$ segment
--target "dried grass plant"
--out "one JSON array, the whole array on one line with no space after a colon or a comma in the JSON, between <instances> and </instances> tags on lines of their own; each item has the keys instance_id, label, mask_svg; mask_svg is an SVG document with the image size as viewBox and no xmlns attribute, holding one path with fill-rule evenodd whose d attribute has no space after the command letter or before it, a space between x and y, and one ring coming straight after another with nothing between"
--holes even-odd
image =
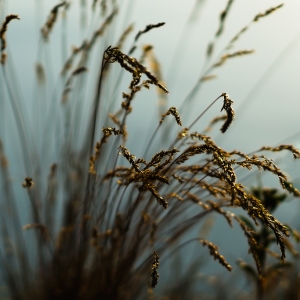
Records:
<instances>
[{"instance_id":1,"label":"dried grass plant","mask_svg":"<svg viewBox=\"0 0 300 300\"><path fill-rule=\"evenodd\" d=\"M149 124L151 130L145 145L128 141L130 137L141 139L128 123L138 114L148 114L134 110L135 101L146 91L154 88L162 102L172 88L164 82L160 64L151 45L144 46L139 57L135 54L140 45L138 40L152 30L158 32L164 23L152 24L139 31L130 25L124 29L115 45L108 44L119 12L118 1L94 1L91 6L92 16L101 21L93 33L68 55L53 85L49 79L49 63L41 58L49 49L49 43L55 43L51 36L53 28L68 15L72 2L62 1L52 9L40 32L39 56L36 68L37 82L33 104L33 117L29 118L17 93L9 63L10 55L6 55L6 36L9 32L9 22L16 19L22 27L22 16L7 15L0 30L1 46L1 85L5 90L3 102L12 115L14 127L6 126L5 133L1 131L0 155L1 185L1 233L0 260L4 284L3 293L10 299L175 299L183 295L181 289L177 295L169 287L157 289L160 284L167 285L168 280L159 275L169 265L165 263L187 246L196 242L208 251L213 265L214 260L230 272L233 267L219 251L218 246L206 239L205 235L187 239L187 233L210 215L216 213L224 218L230 227L239 226L244 234L256 267L240 261L239 265L254 278L257 288L257 299L263 299L278 272L286 266L286 250L295 251L287 237L298 234L273 216L272 212L286 197L277 190L264 188L251 190L236 176L240 169L255 169L272 174L277 177L282 189L296 197L300 194L286 174L263 153L287 151L297 160L300 156L300 151L291 145L265 146L250 154L239 151L227 151L215 143L205 127L201 132L193 131L194 125L213 104L226 113L213 119L209 126L219 126L222 134L230 135L230 127L235 118L234 103L226 92L211 95L211 103L191 124L183 124L180 112L189 110L196 91L208 80L214 79L212 72L234 57L253 54L253 50L230 51L231 46L246 32L248 27L282 7L277 6L257 15L229 41L225 49L216 59L212 60L214 45L221 35L233 1L229 1L221 14L219 27L207 51L207 67L179 109L172 106L165 110L155 124ZM17 183L12 178L10 164L16 160L20 166L17 171L25 180ZM273 269L267 268L265 259L270 253L279 260ZM118 90L126 78L128 89L119 94ZM270 244L278 244L277 253L270 251ZM126 50L123 45L126 40L132 40L132 45ZM239 207L246 215L240 216L233 212ZM20 152L10 151L12 145L18 145ZM9 143L10 136L20 142L15 144ZM144 153L140 156L136 157L134 153Z\"/></svg>"}]
</instances>

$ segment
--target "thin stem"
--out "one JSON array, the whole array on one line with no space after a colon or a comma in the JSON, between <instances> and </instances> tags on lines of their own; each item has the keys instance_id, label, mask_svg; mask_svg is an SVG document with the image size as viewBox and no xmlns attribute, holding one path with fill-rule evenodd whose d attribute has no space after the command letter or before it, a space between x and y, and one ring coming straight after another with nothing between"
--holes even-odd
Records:
<instances>
[{"instance_id":1,"label":"thin stem","mask_svg":"<svg viewBox=\"0 0 300 300\"><path fill-rule=\"evenodd\" d=\"M221 95L217 98L203 111L191 124L188 128L189 131L193 125L194 126L197 121L205 114L208 110L217 100L223 96L223 94Z\"/></svg>"}]
</instances>

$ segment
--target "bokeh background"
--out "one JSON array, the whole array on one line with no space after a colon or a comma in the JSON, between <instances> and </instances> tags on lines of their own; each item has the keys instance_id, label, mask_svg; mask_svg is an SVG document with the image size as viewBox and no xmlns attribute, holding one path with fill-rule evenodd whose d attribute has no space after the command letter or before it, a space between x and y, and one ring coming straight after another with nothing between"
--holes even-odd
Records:
<instances>
[{"instance_id":1,"label":"bokeh background","mask_svg":"<svg viewBox=\"0 0 300 300\"><path fill-rule=\"evenodd\" d=\"M284 3L283 7L269 16L251 24L248 31L236 42L230 52L255 49L253 54L228 60L225 65L212 72L218 77L203 84L193 101L192 108L182 116L184 125L188 126L209 104L224 91L234 100L236 119L224 136L217 130L212 133L214 139L227 150L239 149L247 153L256 150L263 145L274 146L283 142L300 146L299 122L300 35L299 22L300 1L282 1L235 0L225 23L224 33L215 42L214 59L226 46L230 39L253 19L258 13L262 13L271 7ZM148 44L154 45L155 54L160 63L164 80L169 91L167 106L179 107L198 79L205 65L207 45L213 40L219 25L219 17L227 2L219 0L214 1L140 0L120 1L120 14L111 35L103 38L104 48L116 42L126 26L133 22L135 28L126 45L128 49L136 33L147 25L165 22L165 26L150 32L141 37L137 46ZM22 20L12 22L7 33L9 60L19 86L18 92L25 101L23 108L29 117L36 117L30 105L34 99L36 83L35 76L35 63L41 59L40 30L56 1L29 0L25 1L13 0L6 1L2 0L0 4L0 17L1 23L6 14L18 14ZM63 63L70 53L72 46L79 46L86 36L90 36L98 22L89 12L93 1L73 0L64 22L58 21L51 35L46 59L52 69L52 77L48 78L54 84ZM136 146L135 153L138 157L139 145L145 145L145 133L159 117L155 93L144 93L142 98L135 103L134 109L142 113L136 115L131 125L135 133L133 137L129 137L129 141ZM242 236L238 229L228 230L224 220L215 220L216 224L211 228L211 240L220 246L221 251L233 265L237 256L242 255L244 260L249 260L246 255L248 246L237 242L237 236ZM281 221L295 221L299 207L297 200L292 200L275 214ZM199 131L205 128L210 119L219 114L222 104L213 105L209 111L192 129ZM297 185L299 166L295 161L285 160L285 156L280 156L279 162L290 174ZM21 182L24 176L18 172L18 164L12 161L12 167L16 182ZM201 271L210 273L221 272L221 266L210 264ZM263 178L263 183L279 185L271 178ZM8 113L5 117L7 129L11 118ZM124 91L129 81L124 81ZM258 181L254 178L250 185ZM103 54L99 50L99 58ZM226 235L226 242L222 239Z\"/></svg>"},{"instance_id":2,"label":"bokeh background","mask_svg":"<svg viewBox=\"0 0 300 300\"><path fill-rule=\"evenodd\" d=\"M230 132L222 142L230 147L238 147L242 150L253 150L264 144L274 145L283 139L297 132L299 128L298 106L299 98L298 86L299 74L299 19L300 3L296 1L234 1L226 22L224 32L216 44L215 56L221 51L235 34L252 20L255 15L284 2L284 7L267 17L252 25L231 50L254 49L255 53L249 56L232 59L214 73L219 77L205 84L197 96L193 109L187 117L192 120L214 99L222 92L227 92L235 102L235 108L238 113ZM141 38L140 44L150 44L154 45L157 56L161 64L164 77L170 92L168 100L171 105L178 106L197 80L204 64L207 45L211 42L219 24L219 15L226 5L227 1L153 1L134 0L136 1L122 1L123 10L119 10L122 17L116 26L115 41L123 28L133 21L135 32L142 29L148 24L154 24L166 21L166 25L158 30L154 30ZM19 14L21 21L11 23L9 27L8 43L11 56L18 71L18 76L23 93L30 99L34 82L32 82L37 54L39 29L45 21L51 9L58 1L30 1L23 2L11 0L1 2L1 19L8 13ZM73 1L67 19L67 52L69 55L72 45L79 46L82 40L91 29L90 1ZM56 37L60 34L61 24L57 24L51 37L52 43L51 55L52 63L57 66L62 65L61 44ZM211 113L216 114L220 107L216 107ZM199 127L206 125L206 120L203 120ZM148 105L146 98L143 104Z\"/></svg>"}]
</instances>

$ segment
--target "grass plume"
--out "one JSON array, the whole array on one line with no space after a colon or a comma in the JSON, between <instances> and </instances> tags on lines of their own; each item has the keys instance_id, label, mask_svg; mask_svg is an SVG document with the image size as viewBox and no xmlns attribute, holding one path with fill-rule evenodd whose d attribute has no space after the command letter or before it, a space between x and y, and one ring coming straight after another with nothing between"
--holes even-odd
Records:
<instances>
[{"instance_id":1,"label":"grass plume","mask_svg":"<svg viewBox=\"0 0 300 300\"><path fill-rule=\"evenodd\" d=\"M189 256L190 245L197 242L197 250L203 246L211 259L227 272L233 272L234 263L219 251L222 247L205 236L206 228L201 222L216 213L230 229L237 225L244 235L254 266L240 260L237 265L255 279L258 299L262 299L266 292L265 282L271 278L271 271L267 267L267 257L275 257L278 264L287 267L287 252L297 253L288 237L299 237L297 231L273 216L275 209L286 200L286 193L299 198L300 193L289 176L272 160L260 152L289 151L296 160L300 158L300 152L294 145L264 146L252 153L226 149L209 134L219 122L223 122L219 131L230 136L230 128L235 120L233 101L226 92L211 94L208 106L193 120L184 118L184 111L194 109L193 102L201 85L213 78L210 72L224 65L227 60L252 54L254 50L227 51L246 29L242 29L233 39L229 40L221 54L213 59L214 48L223 33L234 1L229 0L220 15L218 28L208 48L204 70L199 76L196 84L183 100L184 105L178 108L173 105L167 106L167 95L172 95L172 86L166 88L162 74L163 64L154 54L153 45L139 46L140 36L163 26L164 22L146 26L144 30L136 30L132 24L124 26L118 36L114 31L122 5L117 1L93 1L90 10L94 17L86 37L78 47L73 47L63 63L55 70L56 84L52 85L49 74L51 67L47 61L36 63L39 93L34 101L32 117L28 116L13 92L14 79L2 63L2 77L6 93L5 99L12 107L13 137L18 136L20 155L11 150L10 136L0 135L1 221L0 263L3 267L4 282L11 299L137 299L171 297L177 289L167 292L167 275L181 260L181 252ZM160 115L145 126L149 109L135 110L136 102L152 92L150 88L155 88L163 104L159 103ZM258 171L276 178L284 191L280 193L279 188L250 188L239 174L253 174ZM67 18L73 2L63 1L52 9L40 32L43 44L48 42L60 10L64 9ZM214 117L207 127L198 124L206 113L216 107L227 114ZM5 18L0 34L2 55L6 45L5 34L9 21L19 18L16 14ZM280 5L255 16L253 23L279 9ZM188 238L200 227L200 236ZM20 164L17 169L10 167L9 162ZM185 283L192 277L192 272L188 272ZM193 299L186 294L181 299Z\"/></svg>"},{"instance_id":2,"label":"grass plume","mask_svg":"<svg viewBox=\"0 0 300 300\"><path fill-rule=\"evenodd\" d=\"M4 51L6 48L6 40L5 35L7 31L8 27L8 25L10 21L15 19L20 20L19 16L18 15L10 14L12 15L7 15L4 22L3 22L2 26L0 30L0 34L1 48L1 64L5 64L6 58L6 54Z\"/></svg>"}]
</instances>

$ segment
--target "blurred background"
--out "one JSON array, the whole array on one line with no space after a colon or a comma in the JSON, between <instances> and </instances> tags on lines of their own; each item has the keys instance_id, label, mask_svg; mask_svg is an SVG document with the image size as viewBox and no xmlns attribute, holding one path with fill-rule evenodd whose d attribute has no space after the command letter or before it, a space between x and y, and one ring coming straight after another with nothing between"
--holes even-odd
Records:
<instances>
[{"instance_id":1,"label":"blurred background","mask_svg":"<svg viewBox=\"0 0 300 300\"><path fill-rule=\"evenodd\" d=\"M298 106L299 50L299 17L300 3L296 1L246 1L234 1L225 24L224 32L216 42L213 58L217 56L227 45L230 39L253 19L258 13L262 13L271 7L284 3L281 9L251 25L249 29L235 44L231 52L247 49L254 49L256 53L243 57L238 57L228 61L220 68L212 72L218 77L203 85L194 102L194 108L184 120L185 124L192 120L218 96L223 92L227 92L234 101L234 107L237 113L236 119L230 130L230 134L224 136L222 143L228 147L240 149L244 151L254 150L264 144L273 145L294 134L299 130ZM119 20L116 25L115 36L106 43L116 41L124 28L131 23L135 24L132 36L147 25L165 22L165 26L141 37L139 44L152 44L161 66L164 79L170 91L168 101L171 105L178 106L192 88L199 77L205 62L207 46L212 41L219 25L219 16L228 1L173 1L140 1L122 1ZM18 76L22 91L30 99L34 82L32 82L34 68L37 58L39 30L45 21L51 9L58 1L38 1L30 0L22 2L16 0L6 1L1 0L1 20L8 13L18 14L22 21L10 23L7 39L11 56L18 71ZM67 42L68 48L64 50L69 55L72 46L79 46L83 38L91 32L91 21L90 8L92 1L73 1L67 16ZM61 24L57 23L51 36L51 62L56 67L62 66L62 46L58 37L61 32ZM220 110L215 106L207 117L196 125L201 128ZM143 105L150 101L144 99Z\"/></svg>"},{"instance_id":2,"label":"blurred background","mask_svg":"<svg viewBox=\"0 0 300 300\"><path fill-rule=\"evenodd\" d=\"M241 50L254 50L253 54L230 59L222 66L213 70L208 74L217 76L213 79L203 83L190 104L192 109L182 114L183 123L186 128L215 99L223 92L228 93L233 101L236 118L225 135L221 134L218 127L211 134L214 140L226 150L238 149L247 153L254 151L265 145L275 146L280 143L290 143L300 148L299 94L300 62L299 56L300 46L299 14L300 10L300 1L282 1L237 0L233 2L220 37L214 38L220 23L220 15L229 1L215 1L139 0L120 1L119 20L113 24L113 31L103 37L103 49L115 44L125 28L132 22L134 29L125 45L124 52L128 52L136 33L149 24L166 23L163 27L156 29L140 37L138 44L139 50L144 45L153 44L156 57L160 63L163 81L170 92L164 105L179 107L212 62L218 62L218 56L227 47L230 40L243 28L249 25L249 29L237 40L228 52L232 53ZM0 19L2 23L6 14L18 14L21 20L12 22L7 33L9 66L14 72L19 87L18 92L26 102L22 105L29 118L36 116L30 105L34 99L36 86L35 65L38 61L46 60L52 70L49 79L55 85L60 71L73 46L79 47L86 36L90 37L98 23L97 19L91 13L92 1L72 1L67 15L56 23L50 37L49 47L41 54L41 45L40 30L51 10L59 2L51 0L1 1L0 3ZM135 115L130 126L134 129L134 136L129 136L129 142L137 148L133 152L138 156L147 139L144 134L154 122L159 121L159 111L156 106L158 102L155 92L143 93L134 106L134 110L142 112ZM230 233L231 229L227 229L226 222L218 219L211 230L211 240L217 243L228 261L234 265L238 255L249 261L245 255L249 246L243 241L242 245L236 242L237 234L241 236L242 232ZM299 227L296 218L299 207L297 200L291 200L274 214L284 223L292 221ZM278 155L277 160L278 164L288 171L297 186L299 179L299 163ZM217 102L193 128L194 132L203 130L211 119L220 113L223 103ZM283 7L257 22L251 22L255 16L284 2ZM13 173L18 183L24 179L24 174L19 174L17 163L12 162ZM207 65L207 50L209 43L214 42L215 47L211 57L211 63ZM220 266L210 264L204 271L209 273L222 272ZM271 178L259 178L266 185L273 184L280 185ZM126 91L129 79L125 77L119 92ZM252 178L249 184L257 184L258 178ZM6 114L6 128L10 121L10 115ZM226 236L226 243L222 243L222 236ZM103 54L99 51L99 62Z\"/></svg>"}]
</instances>

